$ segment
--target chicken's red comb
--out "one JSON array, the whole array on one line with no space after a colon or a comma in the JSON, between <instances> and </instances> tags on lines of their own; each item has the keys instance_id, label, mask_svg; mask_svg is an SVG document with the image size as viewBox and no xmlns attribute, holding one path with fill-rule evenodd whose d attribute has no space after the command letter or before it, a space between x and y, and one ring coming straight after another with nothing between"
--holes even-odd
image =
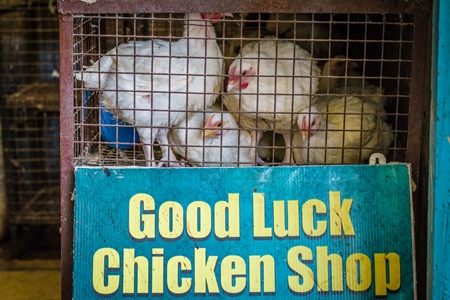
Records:
<instances>
[{"instance_id":1,"label":"chicken's red comb","mask_svg":"<svg viewBox=\"0 0 450 300\"><path fill-rule=\"evenodd\" d=\"M212 122L212 120L214 116L214 114L210 114L207 119L205 123L205 126L203 127L208 128L214 128L215 126L215 124L211 124Z\"/></svg>"},{"instance_id":2,"label":"chicken's red comb","mask_svg":"<svg viewBox=\"0 0 450 300\"><path fill-rule=\"evenodd\" d=\"M233 66L229 71L229 75L235 75L236 67L237 66Z\"/></svg>"},{"instance_id":3,"label":"chicken's red comb","mask_svg":"<svg viewBox=\"0 0 450 300\"><path fill-rule=\"evenodd\" d=\"M228 13L201 13L201 17L206 20L208 20L213 24L220 20L223 17L228 16L232 16L232 14Z\"/></svg>"},{"instance_id":4,"label":"chicken's red comb","mask_svg":"<svg viewBox=\"0 0 450 300\"><path fill-rule=\"evenodd\" d=\"M307 130L308 128L307 124L306 123L306 117L304 116L303 115L302 120L300 127L301 130Z\"/></svg>"}]
</instances>

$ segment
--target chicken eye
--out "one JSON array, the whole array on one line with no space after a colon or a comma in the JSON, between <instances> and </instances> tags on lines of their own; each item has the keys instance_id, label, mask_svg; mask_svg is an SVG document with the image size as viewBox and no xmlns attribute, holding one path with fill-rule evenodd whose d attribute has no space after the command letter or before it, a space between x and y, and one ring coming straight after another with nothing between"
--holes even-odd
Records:
<instances>
[{"instance_id":1,"label":"chicken eye","mask_svg":"<svg viewBox=\"0 0 450 300\"><path fill-rule=\"evenodd\" d=\"M217 127L219 127L219 129L222 125L222 123L220 122L217 124Z\"/></svg>"},{"instance_id":2,"label":"chicken eye","mask_svg":"<svg viewBox=\"0 0 450 300\"><path fill-rule=\"evenodd\" d=\"M242 72L242 76L245 76L247 73L247 71L243 71L245 72Z\"/></svg>"}]
</instances>

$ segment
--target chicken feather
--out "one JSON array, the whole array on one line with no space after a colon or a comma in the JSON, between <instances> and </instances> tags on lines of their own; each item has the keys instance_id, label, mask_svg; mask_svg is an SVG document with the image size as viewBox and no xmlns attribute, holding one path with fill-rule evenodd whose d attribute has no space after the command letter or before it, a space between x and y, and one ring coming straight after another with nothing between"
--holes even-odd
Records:
<instances>
[{"instance_id":1,"label":"chicken feather","mask_svg":"<svg viewBox=\"0 0 450 300\"><path fill-rule=\"evenodd\" d=\"M223 63L222 54L217 44L215 32L211 22L216 22L223 15L216 13L209 14L192 13L186 14L183 37L175 42L161 40L133 41L121 44L111 50L95 63L82 72L76 73L76 78L83 81L86 88L101 90L102 102L106 108L123 120L135 126L142 142L147 165L152 166L172 165L180 166L169 146L167 136L168 128L176 124L192 112L201 110L213 104L221 87ZM163 154L160 162L156 165L153 150L153 144L156 138Z\"/></svg>"},{"instance_id":2,"label":"chicken feather","mask_svg":"<svg viewBox=\"0 0 450 300\"><path fill-rule=\"evenodd\" d=\"M291 129L297 120L297 113L310 105L310 99L316 92L318 88L318 78L320 71L309 53L292 42L274 40L270 37L260 41L247 44L242 49L240 54L231 65L229 71L229 79L227 88L228 96L222 101L228 110L233 114L241 127L252 131L252 145L258 145L263 131L272 130L276 133L283 135L286 147L285 156L282 163L291 163ZM262 160L258 161L263 164Z\"/></svg>"},{"instance_id":3,"label":"chicken feather","mask_svg":"<svg viewBox=\"0 0 450 300\"><path fill-rule=\"evenodd\" d=\"M346 88L347 95L321 96L316 97L312 106L305 109L299 114L298 125L302 132L295 133L293 139L293 146L294 157L297 164L354 164L366 161L372 153L377 152L387 155L388 149L394 138L390 125L386 123L384 105L385 98L378 87L370 86L364 89L354 87ZM338 88L336 92L342 92Z\"/></svg>"},{"instance_id":4,"label":"chicken feather","mask_svg":"<svg viewBox=\"0 0 450 300\"><path fill-rule=\"evenodd\" d=\"M322 94L335 93L337 92L342 93L347 93L346 89L341 89L344 87L370 88L369 83L358 71L359 66L356 61L347 59L344 55L339 55L329 60L323 65L319 82L319 86L318 93Z\"/></svg>"},{"instance_id":5,"label":"chicken feather","mask_svg":"<svg viewBox=\"0 0 450 300\"><path fill-rule=\"evenodd\" d=\"M248 166L255 165L254 149L250 149L250 133L239 128L235 119L229 112L222 111L214 106L202 112L193 113L187 121L183 120L169 131L169 141L174 152L185 158L188 163L195 166L216 167L220 166L224 167L229 166L229 167Z\"/></svg>"}]
</instances>

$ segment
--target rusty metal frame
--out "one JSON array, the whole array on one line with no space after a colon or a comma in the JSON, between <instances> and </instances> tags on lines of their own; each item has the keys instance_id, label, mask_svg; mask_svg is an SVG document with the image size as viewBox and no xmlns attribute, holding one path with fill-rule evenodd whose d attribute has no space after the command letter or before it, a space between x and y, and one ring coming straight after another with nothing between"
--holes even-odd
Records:
<instances>
[{"instance_id":1,"label":"rusty metal frame","mask_svg":"<svg viewBox=\"0 0 450 300\"><path fill-rule=\"evenodd\" d=\"M74 138L72 130L66 130L74 127L73 103L73 91L72 62L73 58L72 54L73 40L72 34L73 22L73 17L69 14L60 16L60 97L61 101L60 106L60 119L61 133L60 142L61 158L60 162L61 168L61 266L61 299L72 299L72 267L73 262L72 258L73 242L73 203L72 198L74 190L74 169L73 165L74 145Z\"/></svg>"},{"instance_id":2,"label":"rusty metal frame","mask_svg":"<svg viewBox=\"0 0 450 300\"><path fill-rule=\"evenodd\" d=\"M177 12L211 12L215 11L226 12L230 11L230 7L235 12L280 12L327 13L414 13L425 12L429 13L431 10L431 0L389 0L381 2L366 0L346 0L344 5L340 1L326 0L322 1L312 0L287 0L267 1L243 0L239 1L231 0L192 0L188 1L170 0L69 0L59 0L59 12L63 14L86 13L134 13Z\"/></svg>"},{"instance_id":3,"label":"rusty metal frame","mask_svg":"<svg viewBox=\"0 0 450 300\"><path fill-rule=\"evenodd\" d=\"M407 161L412 163L412 176L415 182L419 182L420 176L425 176L420 171L422 151L422 147L427 147L427 141L422 140L423 126L430 126L423 121L423 115L428 109L429 99L425 99L428 94L426 80L430 77L427 73L427 47L429 30L424 24L429 24L432 0L388 0L384 1L362 0L333 1L299 0L256 1L252 0L195 0L189 1L167 0L58 0L58 6L60 17L60 52L61 142L61 258L62 265L61 288L61 299L72 299L73 206L74 180L74 138L72 129L74 128L73 103L73 57L72 53L73 41L73 14L146 13L169 12L173 13L196 12L210 12L215 11L228 12L233 8L231 12L318 13L410 13L414 14L414 28L413 51L408 129ZM426 256L421 253L417 257L418 289L418 300L425 297ZM416 245L426 244L426 229L424 233L416 231ZM415 208L419 209L427 206L417 204L427 200L419 198L417 191L414 195ZM416 216L426 216L426 211L415 211ZM419 223L416 228L424 228Z\"/></svg>"}]
</instances>

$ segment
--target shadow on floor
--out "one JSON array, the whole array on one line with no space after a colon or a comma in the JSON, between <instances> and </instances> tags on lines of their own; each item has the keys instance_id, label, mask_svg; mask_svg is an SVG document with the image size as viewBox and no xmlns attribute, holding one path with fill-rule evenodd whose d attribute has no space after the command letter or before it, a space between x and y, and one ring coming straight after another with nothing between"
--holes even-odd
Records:
<instances>
[{"instance_id":1,"label":"shadow on floor","mask_svg":"<svg viewBox=\"0 0 450 300\"><path fill-rule=\"evenodd\" d=\"M60 267L61 262L60 257L60 241L59 226L48 226L37 228L24 226L21 230L21 236L28 237L24 244L25 246L18 257L13 259L16 255L11 255L18 250L13 247L8 237L0 243L0 299L4 300L53 299L60 299L60 280L61 276Z\"/></svg>"}]
</instances>

